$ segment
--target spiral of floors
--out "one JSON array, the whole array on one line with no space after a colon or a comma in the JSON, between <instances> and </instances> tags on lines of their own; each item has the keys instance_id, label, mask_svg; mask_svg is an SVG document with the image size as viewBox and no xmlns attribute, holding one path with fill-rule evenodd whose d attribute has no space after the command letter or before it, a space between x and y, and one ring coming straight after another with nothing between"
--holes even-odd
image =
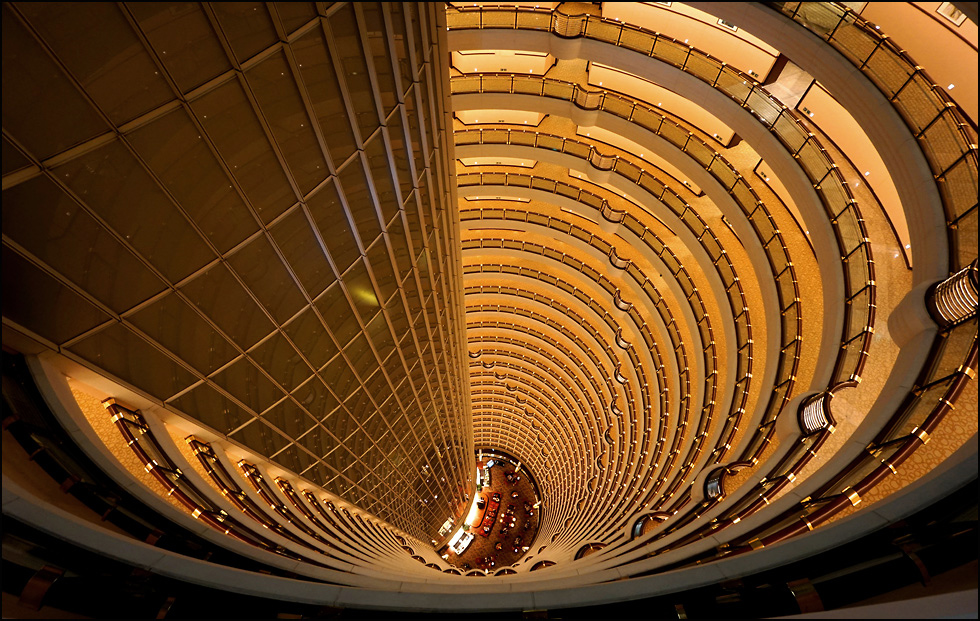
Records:
<instances>
[{"instance_id":1,"label":"spiral of floors","mask_svg":"<svg viewBox=\"0 0 980 621\"><path fill-rule=\"evenodd\" d=\"M703 484L714 474L730 490L792 474L794 486L814 485L820 470L866 421L901 350L882 325L912 286L912 274L899 262L874 257L898 257L902 250L874 196L861 191L854 168L841 157L838 186L859 205L867 271L841 279L842 257L852 252L833 241L849 235L837 220L828 232L828 180L815 175L786 142L774 148L756 129L777 126L762 112L728 99L709 109L747 140L724 149L705 132L628 93L606 91L588 74L593 64L653 80L696 102L712 99L691 76L711 80L652 44L625 49L614 42L654 35L602 20L595 7L565 3L550 23L532 11L449 11L450 49L464 51L451 77L463 240L464 282L477 445L498 446L522 457L539 477L546 502L541 534L526 562L537 567L591 556L564 573L572 581L588 571L624 576L671 565L671 559L750 540L744 520L780 495L735 509L706 500ZM801 396L835 387L836 430L819 441L769 416L775 411L795 412ZM801 220L751 170L761 157L785 178ZM544 57L544 75L507 75L493 70L511 63L516 52ZM865 346L874 368L848 360L840 345L863 331L876 334ZM786 466L793 442L804 442L814 458L797 470ZM873 309L843 317L840 299ZM831 142L800 116L793 119L825 143ZM695 155L695 140L715 152L710 160ZM853 293L870 282L872 290L860 298ZM789 181L803 173L808 185Z\"/></svg>"},{"instance_id":2,"label":"spiral of floors","mask_svg":"<svg viewBox=\"0 0 980 621\"><path fill-rule=\"evenodd\" d=\"M950 473L935 493L955 485L976 449L976 384L969 381L959 398L974 407L956 411L917 455L920 460L810 534L773 550L760 542L791 527L805 498L828 490L891 421L905 391L915 383L936 328L917 327L907 301L950 272L942 204L923 152L896 156L909 133L898 116L864 124L885 155L910 223L915 269L896 259L903 251L874 195L853 182L859 174L810 122L749 82L744 98L733 100L738 80L722 83L723 65L712 82L694 62L675 62L668 52L637 52L647 31L603 19L590 4L563 3L555 13L448 8L430 32L437 50L526 52L550 59L544 75L515 75L448 66L443 103L452 118L458 221L459 272L466 347L459 364L468 366L472 424L472 447L502 450L519 460L535 478L543 501L538 536L512 576L460 577L420 537L365 514L291 494L289 485L270 486L236 468L236 451L213 451L212 466L160 420L144 422L162 449L206 495L253 497L284 530L269 539L294 554L291 571L332 584L277 585L277 596L344 605L457 610L527 608L602 602L675 590L795 559L907 512L930 478ZM814 45L801 27L762 7L742 22L837 92L869 92L873 87L830 49L806 66ZM607 91L590 79L591 62L651 80L707 108L742 139L727 147L697 127L629 93ZM808 398L830 391L834 426L804 431L796 414ZM954 355L961 364L976 366L975 322ZM788 191L782 199L752 170L762 158ZM841 101L859 122L874 114L878 100ZM514 122L480 122L474 113L499 113ZM325 536L335 548L321 556L315 551ZM232 514L241 509L222 499L218 506ZM236 550L268 558L238 541ZM583 26L571 36L567 30L575 19ZM271 588L256 580L250 593Z\"/></svg>"}]
</instances>

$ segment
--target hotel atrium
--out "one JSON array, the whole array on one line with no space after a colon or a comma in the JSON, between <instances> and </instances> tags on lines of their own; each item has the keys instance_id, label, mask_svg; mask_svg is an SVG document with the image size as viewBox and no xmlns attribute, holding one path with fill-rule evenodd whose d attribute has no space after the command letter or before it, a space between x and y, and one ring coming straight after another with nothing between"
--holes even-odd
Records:
<instances>
[{"instance_id":1,"label":"hotel atrium","mask_svg":"<svg viewBox=\"0 0 980 621\"><path fill-rule=\"evenodd\" d=\"M935 609L976 616L977 338L977 3L574 3L9 3L3 4L3 617L124 617L353 616L378 610L570 618L617 610L680 618L790 615L906 598L947 597Z\"/></svg>"}]
</instances>

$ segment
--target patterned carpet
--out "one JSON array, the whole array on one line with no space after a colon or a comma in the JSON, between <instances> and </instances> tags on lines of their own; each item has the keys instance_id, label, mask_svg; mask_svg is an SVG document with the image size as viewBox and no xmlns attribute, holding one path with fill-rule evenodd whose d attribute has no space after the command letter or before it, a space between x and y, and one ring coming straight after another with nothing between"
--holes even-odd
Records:
<instances>
[{"instance_id":1,"label":"patterned carpet","mask_svg":"<svg viewBox=\"0 0 980 621\"><path fill-rule=\"evenodd\" d=\"M537 500L536 490L524 472L516 472L515 465L497 458L486 458L494 464L487 470L490 474L490 482L478 493L483 502L468 532L474 534L474 539L460 556L449 550L447 561L461 570L484 569L492 572L515 563L530 549L538 529L539 520L538 509L533 507ZM496 516L489 520L489 535L484 534L484 520L492 509L494 494L499 494L499 505ZM486 464L482 461L476 465L482 470Z\"/></svg>"}]
</instances>

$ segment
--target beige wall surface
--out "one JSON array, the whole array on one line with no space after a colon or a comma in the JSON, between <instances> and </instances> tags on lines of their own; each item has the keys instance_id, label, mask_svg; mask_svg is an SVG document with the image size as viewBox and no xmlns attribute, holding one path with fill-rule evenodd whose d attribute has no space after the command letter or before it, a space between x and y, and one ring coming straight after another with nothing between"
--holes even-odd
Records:
<instances>
[{"instance_id":1,"label":"beige wall surface","mask_svg":"<svg viewBox=\"0 0 980 621\"><path fill-rule=\"evenodd\" d=\"M760 160L755 169L756 174L764 181L787 207L797 222L803 229L805 234L809 237L809 232L805 227L805 222L796 204L791 195L777 175L773 172L771 168L764 160Z\"/></svg>"},{"instance_id":2,"label":"beige wall surface","mask_svg":"<svg viewBox=\"0 0 980 621\"><path fill-rule=\"evenodd\" d=\"M718 24L718 18L683 3L672 3L671 8L655 3L623 2L603 2L602 7L602 17L636 25L682 41L713 56L746 73L753 71L757 74L756 80L764 81L780 52L741 28L733 31Z\"/></svg>"},{"instance_id":3,"label":"beige wall surface","mask_svg":"<svg viewBox=\"0 0 980 621\"><path fill-rule=\"evenodd\" d=\"M500 50L469 50L469 51L452 51L452 63L453 67L464 73L486 73L501 72L522 73L542 75L556 62L553 56L531 52Z\"/></svg>"},{"instance_id":4,"label":"beige wall surface","mask_svg":"<svg viewBox=\"0 0 980 621\"><path fill-rule=\"evenodd\" d=\"M911 2L911 4L926 12L934 19L948 29L965 39L975 50L978 46L978 25L968 19L957 25L936 12L944 3L940 2ZM863 15L863 6L861 12ZM862 3L866 5L869 3Z\"/></svg>"},{"instance_id":5,"label":"beige wall surface","mask_svg":"<svg viewBox=\"0 0 980 621\"><path fill-rule=\"evenodd\" d=\"M915 3L923 6L919 8L911 3L891 2L869 2L862 13L863 17L877 25L914 59L917 64L927 68L927 73L962 109L975 125L978 118L978 59L976 43L977 26L967 19L959 28L935 12L935 7L928 11L926 4L938 7L940 3ZM972 38L973 44L967 42Z\"/></svg>"},{"instance_id":6,"label":"beige wall surface","mask_svg":"<svg viewBox=\"0 0 980 621\"><path fill-rule=\"evenodd\" d=\"M854 118L818 83L812 86L798 105L798 110L805 108L811 112L810 119L821 128L848 157L862 174L867 173L864 181L871 186L882 205L910 261L911 255L907 248L910 242L908 225L896 187L885 165L874 144Z\"/></svg>"},{"instance_id":7,"label":"beige wall surface","mask_svg":"<svg viewBox=\"0 0 980 621\"><path fill-rule=\"evenodd\" d=\"M472 109L470 110L460 110L456 112L456 117L464 124L493 123L505 123L519 125L537 126L545 116L543 113L514 110L490 109Z\"/></svg>"}]
</instances>

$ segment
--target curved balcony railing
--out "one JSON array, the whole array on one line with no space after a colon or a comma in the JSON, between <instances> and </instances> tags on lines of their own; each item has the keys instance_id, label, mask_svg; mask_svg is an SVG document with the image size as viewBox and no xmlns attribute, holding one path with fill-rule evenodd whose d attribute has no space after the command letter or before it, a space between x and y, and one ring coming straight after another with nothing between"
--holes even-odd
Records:
<instances>
[{"instance_id":1,"label":"curved balcony railing","mask_svg":"<svg viewBox=\"0 0 980 621\"><path fill-rule=\"evenodd\" d=\"M524 434L524 440L537 436L538 444L525 454L534 456L529 461L534 464L538 454L547 456L550 450L549 445L541 433L557 438L550 446L574 450L555 457L560 465L550 467L561 478L569 463L573 465L572 479L564 476L563 480L577 480L581 465L587 465L585 475L597 482L600 470L619 473L619 478L603 477L604 489L598 492L594 486L589 489L595 498L618 498L618 504L624 503L627 493L621 485L636 481L635 477L618 468L638 457L638 448L627 443L625 451L610 452L602 443L603 426L614 422L602 413L606 406L596 407L594 402L569 393L555 401L551 411L579 411L579 416L542 416L540 422L549 421L544 427L539 427L539 419L530 420L531 434ZM500 340L524 346L528 340L553 341L552 335L521 322L508 321L507 315L527 318L567 338L599 368L603 367L602 352L606 357L606 363L616 360L615 351L591 322L567 306L553 299L552 295L538 293L532 289L499 285L485 286L476 285L465 288L467 295L491 291L499 297L513 296L552 307L564 315L563 319L529 309L527 304L496 301L492 304L476 304L467 307L467 314L491 311L496 315L492 320L468 322L468 328L477 330L486 327L507 331L513 330L520 338L512 339L494 337L494 343ZM592 299L580 289L550 274L529 268L495 263L479 263L466 266L467 273L507 273L541 280L561 289L589 307L596 317L608 327L616 324L602 301ZM618 518L618 510L606 502L589 514L600 525ZM514 245L503 246L500 239L479 238L466 242L470 248L484 247L521 249L520 240ZM511 434L505 429L493 432L510 441L515 448L521 445L520 434ZM521 426L490 414L482 418L511 429ZM652 350L653 365L662 381L662 359L657 351ZM571 435L554 436L545 428L553 426L574 430ZM572 437L586 438L584 453L576 443L569 444ZM540 254L544 246L525 245L522 250ZM613 404L607 408L617 419L623 416ZM580 394L586 392L581 381L573 375L573 382L578 385ZM565 515L567 507L553 506L558 515ZM578 333L578 327L591 337L583 342ZM604 381L605 377L589 376L593 384ZM496 385L508 375L492 376ZM630 359L634 366L639 362L633 352ZM545 257L560 261L560 255Z\"/></svg>"},{"instance_id":2,"label":"curved balcony railing","mask_svg":"<svg viewBox=\"0 0 980 621\"><path fill-rule=\"evenodd\" d=\"M736 539L733 546L725 545L716 553L694 557L697 562L745 552L789 538L813 529L860 502L862 496L887 477L898 472L899 466L926 443L943 418L952 411L956 400L968 382L975 378L977 362L977 319L975 313L971 319L954 324L938 336L929 355L923 374L901 406L862 454L823 485L811 496L766 525ZM771 503L785 487L793 483L832 432L832 425L819 426L815 432L804 434L767 474L753 488L713 521L671 545L678 547L702 538L716 535L724 529L740 522ZM836 390L855 386L857 382L845 382L807 402L804 406L817 406L824 409L827 421L833 423L829 412L829 399ZM681 519L675 520L670 527L644 543L649 544L690 523L704 511L699 504Z\"/></svg>"},{"instance_id":3,"label":"curved balcony railing","mask_svg":"<svg viewBox=\"0 0 980 621\"><path fill-rule=\"evenodd\" d=\"M236 509L249 518L256 524L281 537L297 547L323 554L327 553L294 533L268 514L238 485L217 456L211 445L191 437L187 441L214 484ZM301 557L313 563L324 567L323 562L312 559L305 551Z\"/></svg>"},{"instance_id":4,"label":"curved balcony railing","mask_svg":"<svg viewBox=\"0 0 980 621\"><path fill-rule=\"evenodd\" d=\"M933 171L945 209L950 248L951 271L975 276L977 223L977 158L976 133L944 91L932 83L917 65L887 37L848 8L830 3L769 3L822 38L848 58L879 87L910 127ZM897 472L898 467L929 440L929 435L953 408L966 383L975 379L977 360L977 321L974 309L973 318L947 322L933 344L923 372L897 412L865 451L818 491L783 518L739 540L730 553L741 553L783 540L812 529L858 503L878 483ZM760 483L764 488L755 502L768 501L805 462L802 458L782 475Z\"/></svg>"},{"instance_id":5,"label":"curved balcony railing","mask_svg":"<svg viewBox=\"0 0 980 621\"><path fill-rule=\"evenodd\" d=\"M492 325L505 331L514 332L519 336L505 336L498 333L492 340L486 336L477 337L476 343L486 345L493 344L489 351L498 354L497 345L527 347L535 356L542 357L563 368L570 378L568 385L578 390L564 394L559 401L541 395L539 385L533 392L523 385L518 392L501 400L497 382L488 383L489 391L474 385L473 398L475 416L492 420L491 424L517 422L517 426L529 427L531 432L524 435L518 433L514 436L523 441L516 443L526 449L518 453L528 455L527 463L533 463L545 439L539 434L547 434L567 444L570 451L563 462L551 471L560 475L578 477L586 471L586 464L596 461L593 450L599 437L598 422L602 416L580 396L587 393L589 383L564 366L557 356L531 341L552 342L541 330L526 325L520 326L515 322L494 318ZM515 287L499 287L507 296L517 296L539 303L548 303L546 296ZM550 405L559 402L571 405L571 409L578 411L581 417L565 427L568 419L558 414L565 408ZM471 363L470 378L489 377L480 363ZM494 408L516 401L519 415L515 417L512 410L497 413ZM476 294L483 292L484 288L470 286L466 292ZM565 313L564 307L551 300L552 308ZM576 436L586 439L581 446L571 440ZM467 326L483 327L486 322L474 322ZM598 360L592 351L588 350L590 359ZM505 307L500 315L509 314L509 307ZM596 388L595 378L590 378L592 387ZM580 341L575 344L581 348L585 344Z\"/></svg>"},{"instance_id":6,"label":"curved balcony railing","mask_svg":"<svg viewBox=\"0 0 980 621\"><path fill-rule=\"evenodd\" d=\"M857 386L857 381L848 381L812 396L803 402L797 414L797 421L802 434L793 444L790 449L751 490L744 494L737 502L727 509L706 529L702 529L690 536L691 540L714 534L745 519L768 504L787 486L793 483L797 476L814 457L833 432L834 419L830 405L836 391Z\"/></svg>"},{"instance_id":7,"label":"curved balcony railing","mask_svg":"<svg viewBox=\"0 0 980 621\"><path fill-rule=\"evenodd\" d=\"M77 501L77 507L86 507L92 512L89 519L111 525L126 536L172 554L207 560L211 564L281 576L292 573L227 550L210 539L186 530L114 482L74 444L70 435L55 421L34 386L24 361L4 354L4 380L16 379L4 385L5 407L4 429L25 451L24 456L39 467L64 493ZM107 402L110 419L132 452L133 463L152 477L161 495L166 493L173 507L222 534L259 549L281 554L268 538L222 511L208 496L193 485L156 442L140 413L127 410L112 402ZM14 396L18 399L11 409L6 406ZM119 455L124 463L126 455Z\"/></svg>"},{"instance_id":8,"label":"curved balcony railing","mask_svg":"<svg viewBox=\"0 0 980 621\"><path fill-rule=\"evenodd\" d=\"M467 322L467 327L472 330L502 327L520 334L520 339L497 337L503 342L526 345L529 340L552 341L544 331L502 319L488 321ZM590 455L599 442L599 435L596 421L600 420L601 416L595 403L587 401L583 398L573 394L568 396L579 411L589 413L587 421L583 421L578 430L585 439L585 453ZM516 296L554 307L563 314L569 315L568 308L549 297L523 288L494 286L470 286L465 289L466 294L477 294L489 292ZM538 317L539 321L567 337L598 369L604 365L595 348L588 345L566 326ZM482 264L468 267L466 273L514 273L504 271L503 266ZM547 282L562 287L565 291L574 295L581 301L588 303L588 297L565 283L553 278ZM657 367L657 377L662 381L660 358L658 351L654 349L650 353ZM467 312L497 309L497 306L467 306ZM597 334L592 332L588 323L580 323L597 343L604 344ZM520 275L535 277L535 270L523 268L515 272ZM577 470L580 464L594 461L594 456L577 460L572 466ZM575 382L581 395L589 391L576 377ZM610 347L604 352L610 360L618 358ZM661 407L666 403L661 396ZM538 424L532 420L532 426Z\"/></svg>"},{"instance_id":9,"label":"curved balcony railing","mask_svg":"<svg viewBox=\"0 0 980 621\"><path fill-rule=\"evenodd\" d=\"M195 518L207 524L212 528L235 539L297 561L301 556L272 541L242 520L230 516L209 500L208 495L189 482L160 445L138 411L127 409L110 399L104 402L112 421L144 468L151 475L168 491L167 495L173 497ZM276 525L271 519L259 522L263 528L276 532ZM318 561L310 558L310 562L320 565Z\"/></svg>"},{"instance_id":10,"label":"curved balcony railing","mask_svg":"<svg viewBox=\"0 0 980 621\"><path fill-rule=\"evenodd\" d=\"M977 258L978 159L976 131L942 87L936 85L904 50L872 24L844 5L826 2L771 2L764 4L790 18L825 41L849 60L885 95L915 136L932 170L944 206L950 241L950 260L951 272L964 268Z\"/></svg>"},{"instance_id":11,"label":"curved balcony railing","mask_svg":"<svg viewBox=\"0 0 980 621\"><path fill-rule=\"evenodd\" d=\"M735 287L738 278L730 259L715 235L701 217L675 192L644 170L627 159L614 156L593 155L598 152L592 145L568 138L524 130L480 129L456 131L454 135L457 146L472 144L504 144L540 148L572 155L591 163L599 159L608 165L607 169L625 177L657 198L670 209L701 243L708 255L715 264L727 291L733 314L738 316L747 310L741 286ZM777 286L782 314L782 332L783 344L778 365L779 388L773 394L780 399L768 411L762 424L768 424L775 420L782 402L791 391L799 361L800 350L799 346L800 324L798 289L793 268L783 243L763 245L771 257L774 246L782 250L781 255L770 259L770 267ZM716 448L716 460L722 459L730 441L744 415L752 369L752 342L747 334L739 335L739 346L747 349L746 366L738 368L731 411ZM756 218L769 218L760 209ZM768 241L775 239L776 232Z\"/></svg>"},{"instance_id":12,"label":"curved balcony railing","mask_svg":"<svg viewBox=\"0 0 980 621\"><path fill-rule=\"evenodd\" d=\"M623 209L614 220L632 232L651 252L659 257L678 284L691 306L700 335L706 364L705 381L705 404L686 462L696 461L701 455L703 444L713 416L713 409L709 404L714 401L717 390L717 356L714 344L714 334L701 296L687 270L666 244L631 213ZM465 173L457 176L458 187L497 185L530 188L567 197L602 214L614 211L606 199L572 184L523 174L493 173ZM739 297L728 300L742 300L743 306L731 308L736 325L736 354L739 359L736 368L749 371L751 367L751 349L752 331L740 284L732 271L720 273L724 286L737 292ZM565 222L552 222L553 218L512 209L471 209L461 211L461 221L470 219L467 214L472 211L481 218L514 219L571 233L572 225ZM636 366L632 348L621 338L621 328L617 333L617 345L626 352ZM679 455L683 434L676 434L668 453ZM635 266L615 255L614 248L609 245L610 260L624 261L622 269L637 270ZM673 317L666 308L660 311L664 322L671 325ZM602 241L593 237L589 242L601 252L606 247ZM658 480L650 494L656 493L663 485ZM639 282L643 275L639 273L633 277Z\"/></svg>"},{"instance_id":13,"label":"curved balcony railing","mask_svg":"<svg viewBox=\"0 0 980 621\"><path fill-rule=\"evenodd\" d=\"M703 140L651 107L622 95L606 91L591 91L573 83L536 76L483 74L479 76L452 77L451 86L453 94L476 93L501 93L528 94L568 100L583 108L602 110L639 125L660 136L678 148L692 155L729 193L752 224L765 248L781 295L790 299L798 299L798 284L781 233L762 202L737 170ZM848 340L842 351L866 352L863 341L855 348L855 341L870 335L869 325L873 318L868 311L873 303L873 285L864 282L860 292L847 298L853 303L863 293L871 300L845 305L845 328ZM751 459L763 450L775 417L791 393L791 384L780 381L760 425L765 425L765 434L754 438L744 459ZM781 343L783 351L794 350L796 360L799 355L799 326ZM625 214L617 212L605 203L601 214L610 222L621 222ZM594 166L598 160L608 166L612 166L611 157L589 157ZM851 375L858 370L843 369L840 373ZM841 356L839 366L843 368L845 357ZM863 357L857 356L855 362L861 364ZM794 372L785 374L784 379L795 374L795 361ZM780 306L786 313L786 304Z\"/></svg>"},{"instance_id":14,"label":"curved balcony railing","mask_svg":"<svg viewBox=\"0 0 980 621\"><path fill-rule=\"evenodd\" d=\"M952 270L962 268L976 259L977 211L977 156L975 133L940 89L936 88L906 55L850 11L841 7L813 8L822 3L774 3L779 9L843 51L856 33L872 43L852 45L844 54L870 76L895 105L920 142L935 175L946 213ZM586 36L628 47L678 66L729 94L763 121L809 170L806 162L822 151L808 135L796 146L779 132L789 120L781 107L759 102L768 96L755 82L711 58L661 35L587 16L553 18L552 13L509 10L509 19L500 14L490 17L475 11L450 11L450 28L523 28L550 31L561 36ZM895 420L917 418L924 425L935 426L949 410L944 405L945 397L955 399L976 364L976 321L962 323L937 338L930 360L952 360L956 355L942 353L950 342L969 343L973 349L956 347L962 372L954 378L927 380L911 394ZM803 528L810 528L851 504L851 493L818 509L820 513L805 520ZM853 240L865 240L863 222L849 200L841 213ZM865 281L869 286L855 293L869 298L869 312L873 312L874 280L873 265L867 253ZM882 465L857 484L864 490L893 471L894 461ZM854 336L863 347L851 360L859 376L867 355L870 332ZM887 55L899 59L906 69L902 81L882 69L888 66ZM895 451L904 460L922 441L921 433L914 440L909 438ZM815 10L838 16L835 21L826 20L819 29L814 23ZM921 389L943 395L938 404L921 402ZM849 379L839 365L834 374L835 380ZM763 496L773 498L773 480L763 480L770 488ZM816 189L827 206L823 186ZM595 98L587 96L583 101L591 105ZM795 478L792 468L785 476ZM856 243L852 250L859 252L863 252ZM853 257L849 250L841 256ZM800 529L800 523L787 528ZM596 24L590 31L588 21ZM479 15L474 25L473 14Z\"/></svg>"},{"instance_id":15,"label":"curved balcony railing","mask_svg":"<svg viewBox=\"0 0 980 621\"><path fill-rule=\"evenodd\" d=\"M795 355L791 359L786 357L789 348L783 347L783 356L779 367L785 374L776 381L780 389L775 392L765 416L761 422L757 433L758 437L752 444L761 448L765 446L766 438L771 432L773 422L783 404L783 400L790 394L791 378L799 353L798 349L793 350ZM747 355L748 363L743 366L739 360L740 373L751 373L751 349L752 337L747 325L747 317L743 316L745 309L744 305L740 308L733 304L732 312L736 319L737 349L740 357ZM742 392L739 399L734 402L729 417L729 422L715 449L720 453L716 457L721 459L721 452L729 442L737 424L744 411L746 393ZM599 202L595 207L609 219L618 222L626 221L629 228L642 238L644 228L625 212L617 214L610 219L609 214L614 211L607 203ZM795 348L798 348L798 343L799 326L791 322L799 322L798 314L784 313L784 330L788 325L792 335L785 340ZM733 271L729 272L721 270L722 279L727 291L731 292L738 281ZM728 262L727 254L721 251L720 244L713 247L717 254L711 252L711 247L706 246L712 259L717 263L722 256ZM793 276L790 266L784 266L779 271L779 277L790 280ZM704 242L707 238L705 229L691 229ZM683 477L675 480L667 494L682 484ZM759 209L753 209L755 218L766 217ZM497 177L505 180L510 176L500 172ZM518 185L525 182L518 182L516 176L513 184ZM794 301L795 299L795 283L791 283L794 287ZM597 158L587 158L591 161ZM774 273L779 268L773 268ZM585 199L587 205L590 201ZM635 229L630 225L636 225Z\"/></svg>"},{"instance_id":16,"label":"curved balcony railing","mask_svg":"<svg viewBox=\"0 0 980 621\"><path fill-rule=\"evenodd\" d=\"M779 295L784 343L777 366L776 385L766 410L753 437L752 445L761 451L772 434L776 417L790 394L799 362L801 321L795 277L787 255L783 254L786 263L778 267L770 258L770 266L778 285L777 291ZM721 277L724 282L738 282L729 258L714 234L695 211L674 192L647 173L627 160L616 157L610 159L610 170L623 175L661 200L685 223L706 249L720 271L731 270L730 278ZM457 144L512 144L542 148L571 154L590 162L597 158L590 157L595 150L592 146L569 139L523 130L471 130L454 133ZM750 350L747 367L737 367L735 390L731 410L712 455L715 464L723 460L745 411L752 361ZM687 505L689 491L682 487L692 463L688 465L661 494L668 498L676 497L669 510L678 511ZM741 297L741 290L726 284L730 300L737 292ZM673 464L679 454L670 452L667 467ZM743 347L751 349L751 339L746 335ZM787 289L794 294L788 302L783 302ZM774 244L763 245L769 256ZM760 210L755 210L755 218L765 217Z\"/></svg>"},{"instance_id":17,"label":"curved balcony railing","mask_svg":"<svg viewBox=\"0 0 980 621\"><path fill-rule=\"evenodd\" d=\"M492 238L482 238L464 241L463 249L505 248L530 253L566 265L590 278L613 297L617 290L614 284L597 271L571 256L561 253L540 244L519 240ZM691 416L687 413L689 401L683 396L690 394L690 375L686 361L687 353L680 333L670 319L669 311L661 299L656 298L649 300L666 324L671 345L678 356L679 380L682 395L677 398L679 415L685 420ZM613 331L619 327L618 322L608 313L608 305L592 298L584 291L551 275L548 282L572 295L589 308ZM644 317L632 308L627 313L638 328L655 359L657 376L661 386L667 386L657 346L649 332ZM541 280L540 273L530 268L482 264L465 268L465 273L487 273L496 270ZM607 357L612 361L618 360L615 350L585 322L570 318L588 331L596 341L605 347ZM660 410L666 412L671 404L670 389L659 390ZM516 294L556 306L555 302L547 300L531 291L519 289ZM657 462L664 447L650 439L652 447L650 459ZM631 348L627 353L633 366L642 372L637 351ZM660 417L660 427L655 434L663 437L667 432L667 417ZM479 215L462 210L461 214L462 222ZM705 362L713 373L714 358L707 356ZM645 387L641 387L645 403L652 403ZM588 231L569 229L569 234L584 233L583 237L589 237ZM630 412L636 420L642 420L643 412ZM499 286L494 289L499 293L509 293L509 289ZM593 357L593 363L600 368L604 366L598 358ZM615 411L614 406L603 403L602 408ZM615 389L603 378L613 395ZM548 319L553 328L560 328ZM602 243L595 246L601 251ZM493 306L499 310L504 306Z\"/></svg>"},{"instance_id":18,"label":"curved balcony railing","mask_svg":"<svg viewBox=\"0 0 980 621\"><path fill-rule=\"evenodd\" d=\"M933 318L940 326L948 327L965 320L977 313L978 297L978 274L977 259L972 264L960 270L945 280L934 286L927 294L926 304Z\"/></svg>"},{"instance_id":19,"label":"curved balcony railing","mask_svg":"<svg viewBox=\"0 0 980 621\"><path fill-rule=\"evenodd\" d=\"M977 149L974 129L942 89L931 82L920 67L879 30L845 6L828 3L768 3L835 47L879 87L912 130L935 176L945 210L950 244L950 266L963 280L975 275L977 224ZM929 440L929 434L951 410L967 382L974 380L977 360L975 308L960 313L934 313L945 330L935 341L923 375L887 426L857 459L783 520L777 521L740 540L733 552L744 552L760 546L774 543L812 529L855 504L880 481L897 472L898 466ZM800 472L814 449L827 435L822 432L804 438L757 487L717 520L709 535L741 519L767 503Z\"/></svg>"},{"instance_id":20,"label":"curved balcony railing","mask_svg":"<svg viewBox=\"0 0 980 621\"><path fill-rule=\"evenodd\" d=\"M845 267L844 271L846 298L842 350L836 363L831 385L859 378L868 357L874 320L876 290L873 258L865 224L853 195L840 172L818 140L791 110L784 106L751 78L717 59L668 37L632 26L590 15L569 16L559 13L500 7L450 8L448 12L449 29L488 28L514 28L549 31L560 36L581 36L614 44L671 64L706 82L753 113L798 160L814 187L834 228ZM594 93L573 84L531 76L509 77L492 75L455 77L453 93L474 92L477 87L464 85L466 80L479 81L480 92L511 92L567 99L582 107L593 106L644 126L679 147L712 172L723 168L714 149L653 109L620 95L607 92ZM752 190L738 173L730 169L722 177L722 185L736 196ZM764 442L750 447L752 453L761 452Z\"/></svg>"},{"instance_id":21,"label":"curved balcony railing","mask_svg":"<svg viewBox=\"0 0 980 621\"><path fill-rule=\"evenodd\" d=\"M770 545L813 529L860 502L862 497L879 483L897 472L902 463L929 441L930 435L950 412L968 382L973 381L977 364L977 322L975 317L970 321L961 323L937 338L930 353L928 371L916 384L897 412L859 456L806 500L799 503L784 517L735 541L731 553L743 553L760 545Z\"/></svg>"}]
</instances>

